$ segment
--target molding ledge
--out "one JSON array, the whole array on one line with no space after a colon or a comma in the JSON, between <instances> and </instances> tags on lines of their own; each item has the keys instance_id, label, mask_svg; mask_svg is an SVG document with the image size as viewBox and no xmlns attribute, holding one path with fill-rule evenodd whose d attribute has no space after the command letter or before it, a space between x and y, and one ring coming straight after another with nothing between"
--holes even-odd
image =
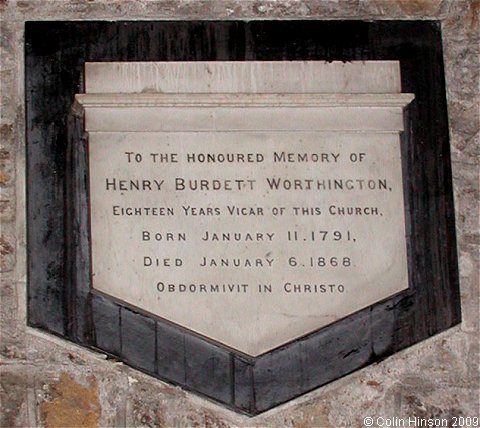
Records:
<instances>
[{"instance_id":1,"label":"molding ledge","mask_svg":"<svg viewBox=\"0 0 480 428\"><path fill-rule=\"evenodd\" d=\"M96 94L76 94L73 109L75 113L81 114L85 108L160 107L207 107L211 108L234 107L282 107L291 108L300 107L304 108L329 107L394 107L403 108L414 99L414 94L406 93L365 94L295 93L276 94L218 93L171 94L154 93L100 93Z\"/></svg>"}]
</instances>

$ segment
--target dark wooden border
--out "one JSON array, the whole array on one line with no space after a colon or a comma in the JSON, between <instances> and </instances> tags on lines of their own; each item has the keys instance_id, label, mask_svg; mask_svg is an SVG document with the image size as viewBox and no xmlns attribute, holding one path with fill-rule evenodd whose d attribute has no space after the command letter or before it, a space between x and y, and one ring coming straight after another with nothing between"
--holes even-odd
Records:
<instances>
[{"instance_id":1,"label":"dark wooden border","mask_svg":"<svg viewBox=\"0 0 480 428\"><path fill-rule=\"evenodd\" d=\"M27 22L25 30L26 80L28 290L28 323L80 344L106 352L147 373L205 396L238 411L253 415L266 410L425 339L460 322L460 305L449 146L440 24L432 21L205 21L130 22ZM373 305L323 329L255 358L249 358L101 295L92 292L89 277L87 162L82 123L70 113L74 94L83 92L83 64L88 61L302 60L364 60L400 60L403 92L413 92L416 98L406 113L402 150L407 221L407 237L410 289L391 298Z\"/></svg>"}]
</instances>

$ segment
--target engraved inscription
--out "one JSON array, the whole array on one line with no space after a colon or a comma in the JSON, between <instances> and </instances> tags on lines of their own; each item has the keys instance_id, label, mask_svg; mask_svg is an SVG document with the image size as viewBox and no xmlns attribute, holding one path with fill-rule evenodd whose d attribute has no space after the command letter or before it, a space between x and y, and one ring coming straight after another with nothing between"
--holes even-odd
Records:
<instances>
[{"instance_id":1,"label":"engraved inscription","mask_svg":"<svg viewBox=\"0 0 480 428\"><path fill-rule=\"evenodd\" d=\"M398 133L304 131L300 132L251 131L209 132L172 132L92 133L89 138L89 152L93 288L252 355L257 355L335 321L408 287L400 145Z\"/></svg>"}]
</instances>

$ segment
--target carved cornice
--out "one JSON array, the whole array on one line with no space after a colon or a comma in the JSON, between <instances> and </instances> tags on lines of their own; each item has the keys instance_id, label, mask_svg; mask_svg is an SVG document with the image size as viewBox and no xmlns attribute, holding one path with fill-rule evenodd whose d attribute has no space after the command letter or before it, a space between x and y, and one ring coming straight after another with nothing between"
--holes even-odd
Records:
<instances>
[{"instance_id":1,"label":"carved cornice","mask_svg":"<svg viewBox=\"0 0 480 428\"><path fill-rule=\"evenodd\" d=\"M396 107L403 108L414 99L414 95L409 93L365 94L298 93L276 94L251 94L241 93L237 94L215 93L175 94L151 93L119 93L113 94L109 93L97 94L76 94L74 110L79 113L85 108L111 108L134 107L206 107L210 108L235 107L284 107L288 108L303 107L374 107Z\"/></svg>"}]
</instances>

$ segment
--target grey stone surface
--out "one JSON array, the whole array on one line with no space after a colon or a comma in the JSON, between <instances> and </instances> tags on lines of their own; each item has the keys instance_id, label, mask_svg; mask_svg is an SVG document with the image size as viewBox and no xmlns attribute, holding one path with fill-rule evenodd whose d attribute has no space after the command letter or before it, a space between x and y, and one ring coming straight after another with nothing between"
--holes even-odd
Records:
<instances>
[{"instance_id":1,"label":"grey stone surface","mask_svg":"<svg viewBox=\"0 0 480 428\"><path fill-rule=\"evenodd\" d=\"M32 427L37 426L195 427L339 427L363 426L363 417L428 417L478 416L479 390L479 221L478 217L479 81L479 18L480 2L476 0L294 0L261 1L247 0L176 1L170 0L28 0L0 0L1 25L0 82L1 93L0 154L1 282L0 329L0 426ZM462 302L462 324L374 365L348 376L255 418L238 415L189 393L151 378L103 356L26 327L25 314L25 285L24 148L23 29L25 20L212 19L263 19L268 18L343 19L438 19L442 21L449 120L450 125Z\"/></svg>"}]
</instances>

